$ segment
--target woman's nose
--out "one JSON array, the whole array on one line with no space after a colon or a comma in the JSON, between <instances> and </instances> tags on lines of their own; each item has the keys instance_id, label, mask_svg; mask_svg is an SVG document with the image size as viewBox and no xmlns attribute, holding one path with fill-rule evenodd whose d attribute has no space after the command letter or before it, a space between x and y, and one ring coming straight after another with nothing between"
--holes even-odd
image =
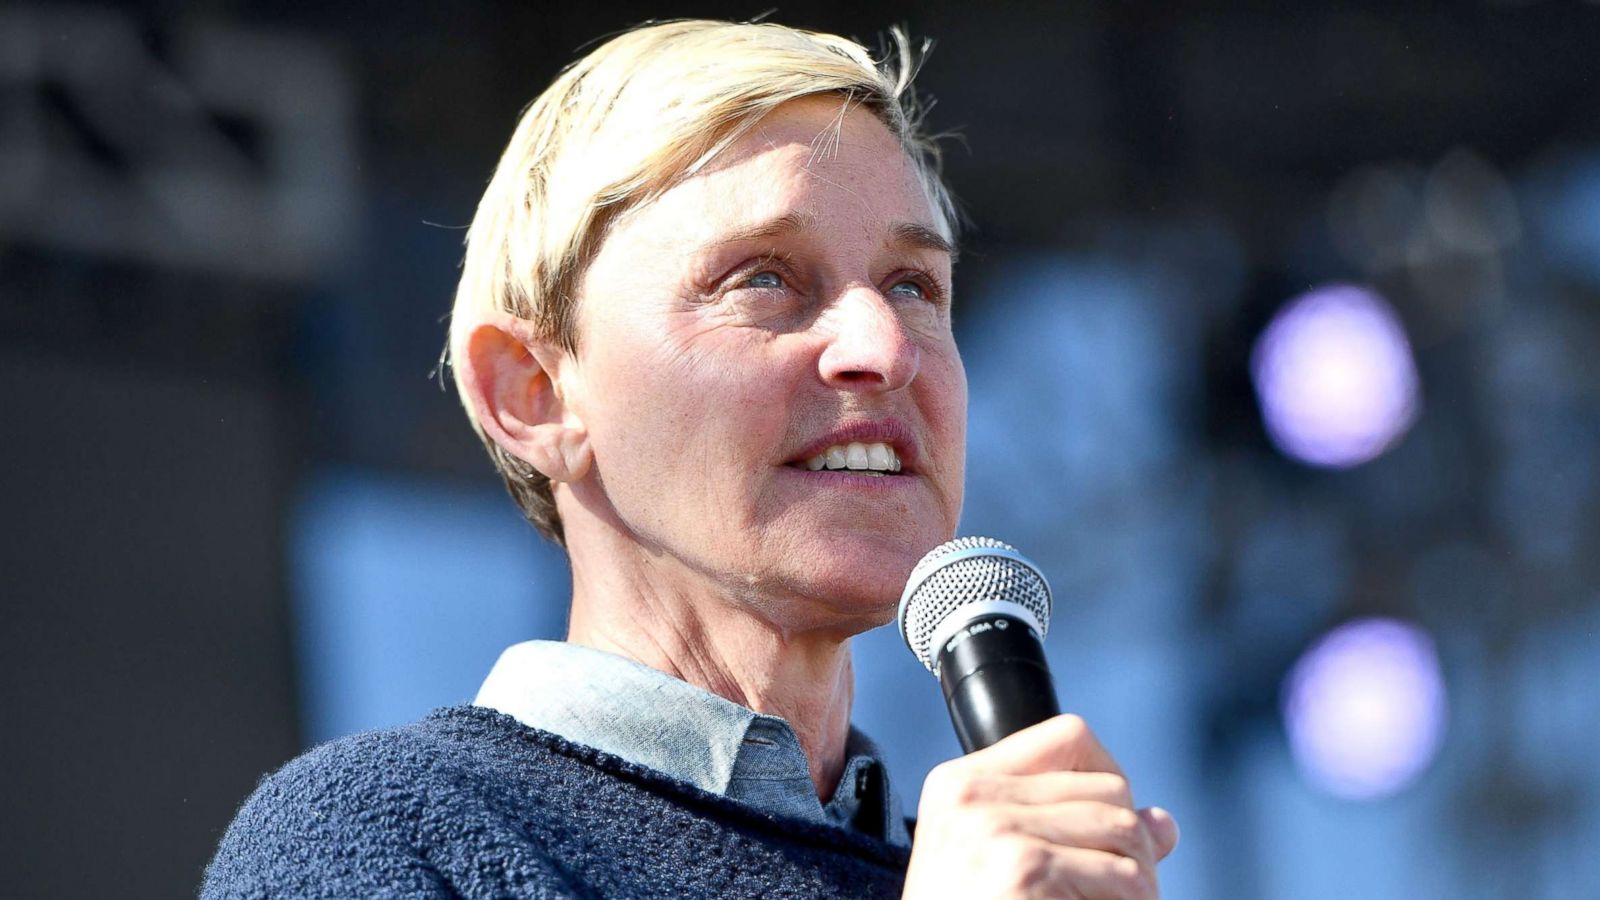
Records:
<instances>
[{"instance_id":1,"label":"woman's nose","mask_svg":"<svg viewBox=\"0 0 1600 900\"><path fill-rule=\"evenodd\" d=\"M833 327L819 363L821 377L828 384L850 390L892 391L905 387L916 377L919 363L919 348L909 335L891 301L875 289L868 287L853 287L840 296L826 317Z\"/></svg>"}]
</instances>

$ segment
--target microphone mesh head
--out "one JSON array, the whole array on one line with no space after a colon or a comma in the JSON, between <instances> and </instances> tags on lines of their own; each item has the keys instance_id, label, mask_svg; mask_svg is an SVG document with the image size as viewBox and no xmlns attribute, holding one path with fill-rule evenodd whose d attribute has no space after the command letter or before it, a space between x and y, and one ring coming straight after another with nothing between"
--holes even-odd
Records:
<instances>
[{"instance_id":1,"label":"microphone mesh head","mask_svg":"<svg viewBox=\"0 0 1600 900\"><path fill-rule=\"evenodd\" d=\"M899 603L898 621L900 633L910 649L930 672L935 671L933 637L943 623L967 604L988 601L1011 602L1029 611L1039 623L1042 637L1050 622L1051 592L1039 568L1008 544L986 537L963 537L947 542L927 553L913 569Z\"/></svg>"}]
</instances>

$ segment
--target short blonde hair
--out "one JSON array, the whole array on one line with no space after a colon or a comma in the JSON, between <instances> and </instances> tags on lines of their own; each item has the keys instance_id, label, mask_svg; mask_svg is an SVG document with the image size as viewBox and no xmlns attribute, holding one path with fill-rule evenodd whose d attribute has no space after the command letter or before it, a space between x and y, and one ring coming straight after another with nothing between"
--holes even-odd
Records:
<instances>
[{"instance_id":1,"label":"short blonde hair","mask_svg":"<svg viewBox=\"0 0 1600 900\"><path fill-rule=\"evenodd\" d=\"M564 70L524 113L491 179L469 229L462 275L455 297L445 361L461 357L470 331L491 311L508 312L531 323L536 334L576 353L575 294L585 269L617 216L656 197L699 170L782 103L814 95L835 95L874 114L898 140L915 167L941 232L954 244L955 216L951 198L939 175L937 147L920 128L920 109L910 84L918 63L904 32L892 31L895 52L880 65L863 46L849 39L772 24L685 20L646 25L612 38ZM487 437L468 399L458 366L453 375L470 421L527 520L559 545L564 539L549 479Z\"/></svg>"}]
</instances>

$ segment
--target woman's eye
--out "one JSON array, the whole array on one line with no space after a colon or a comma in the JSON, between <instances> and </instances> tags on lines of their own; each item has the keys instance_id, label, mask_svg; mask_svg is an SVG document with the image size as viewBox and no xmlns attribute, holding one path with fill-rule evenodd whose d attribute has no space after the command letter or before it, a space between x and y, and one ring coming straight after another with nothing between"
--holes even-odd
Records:
<instances>
[{"instance_id":1,"label":"woman's eye","mask_svg":"<svg viewBox=\"0 0 1600 900\"><path fill-rule=\"evenodd\" d=\"M746 280L746 287L766 289L776 289L784 287L783 276L776 272L768 270L755 273Z\"/></svg>"},{"instance_id":2,"label":"woman's eye","mask_svg":"<svg viewBox=\"0 0 1600 900\"><path fill-rule=\"evenodd\" d=\"M890 288L890 292L919 299L927 299L927 292L922 285L914 281L907 280L896 283Z\"/></svg>"}]
</instances>

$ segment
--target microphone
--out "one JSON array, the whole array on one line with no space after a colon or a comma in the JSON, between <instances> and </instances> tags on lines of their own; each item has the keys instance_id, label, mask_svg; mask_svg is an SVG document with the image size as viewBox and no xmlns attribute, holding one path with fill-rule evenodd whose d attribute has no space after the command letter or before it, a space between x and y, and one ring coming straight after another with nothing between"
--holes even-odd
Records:
<instances>
[{"instance_id":1,"label":"microphone","mask_svg":"<svg viewBox=\"0 0 1600 900\"><path fill-rule=\"evenodd\" d=\"M1051 591L1040 569L1010 545L985 537L964 537L943 544L926 554L912 571L900 601L897 618L901 636L916 657L940 681L955 730L965 753L982 749L1019 730L1060 713L1042 645L1051 612Z\"/></svg>"}]
</instances>

